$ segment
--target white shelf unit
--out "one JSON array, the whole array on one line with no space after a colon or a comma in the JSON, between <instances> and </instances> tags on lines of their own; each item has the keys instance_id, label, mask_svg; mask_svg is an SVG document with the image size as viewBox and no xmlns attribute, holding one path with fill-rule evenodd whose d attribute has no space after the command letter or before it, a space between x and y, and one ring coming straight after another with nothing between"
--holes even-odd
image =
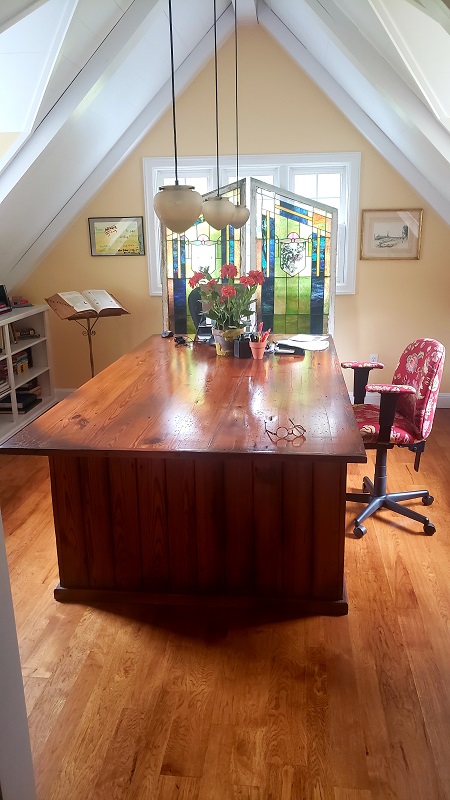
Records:
<instances>
[{"instance_id":1,"label":"white shelf unit","mask_svg":"<svg viewBox=\"0 0 450 800\"><path fill-rule=\"evenodd\" d=\"M43 305L15 309L0 316L0 348L0 367L6 368L8 387L0 389L0 400L10 394L12 407L10 413L0 412L0 444L7 439L54 404L56 400L52 383L47 328L47 317L48 307ZM24 413L19 412L16 396L16 391L33 379L37 378L42 391L41 401ZM23 350L29 351L31 366L16 374L14 370L14 357ZM15 337L14 332L26 331L33 328L40 336L36 338Z\"/></svg>"}]
</instances>

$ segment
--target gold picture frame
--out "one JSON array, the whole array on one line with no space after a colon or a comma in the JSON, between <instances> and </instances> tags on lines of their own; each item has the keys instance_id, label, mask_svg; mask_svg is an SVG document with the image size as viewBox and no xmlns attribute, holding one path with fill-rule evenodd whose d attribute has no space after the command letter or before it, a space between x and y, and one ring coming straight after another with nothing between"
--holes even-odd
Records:
<instances>
[{"instance_id":1,"label":"gold picture frame","mask_svg":"<svg viewBox=\"0 0 450 800\"><path fill-rule=\"evenodd\" d=\"M412 260L420 258L420 251L423 209L376 210L370 209L362 211L361 238L361 244L360 259L365 260L381 260L408 259Z\"/></svg>"},{"instance_id":2,"label":"gold picture frame","mask_svg":"<svg viewBox=\"0 0 450 800\"><path fill-rule=\"evenodd\" d=\"M110 217L88 218L91 252L91 256L137 256L145 254L142 216L134 216L130 217Z\"/></svg>"}]
</instances>

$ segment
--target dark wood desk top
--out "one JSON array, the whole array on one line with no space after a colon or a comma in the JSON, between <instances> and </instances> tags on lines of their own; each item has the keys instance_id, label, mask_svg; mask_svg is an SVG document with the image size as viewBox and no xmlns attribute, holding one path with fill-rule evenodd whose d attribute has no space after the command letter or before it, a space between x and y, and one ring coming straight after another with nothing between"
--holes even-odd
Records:
<instances>
[{"instance_id":1,"label":"dark wood desk top","mask_svg":"<svg viewBox=\"0 0 450 800\"><path fill-rule=\"evenodd\" d=\"M216 357L214 348L206 344L176 347L173 340L152 336L15 435L1 446L2 452L40 454L144 454L165 456L179 454L274 454L311 458L334 458L348 462L365 462L366 457L332 339L327 350L306 353L304 357L267 355L261 360ZM288 418L306 427L306 438L297 444L272 443L265 431L265 421L273 431L280 425L288 425Z\"/></svg>"}]
</instances>

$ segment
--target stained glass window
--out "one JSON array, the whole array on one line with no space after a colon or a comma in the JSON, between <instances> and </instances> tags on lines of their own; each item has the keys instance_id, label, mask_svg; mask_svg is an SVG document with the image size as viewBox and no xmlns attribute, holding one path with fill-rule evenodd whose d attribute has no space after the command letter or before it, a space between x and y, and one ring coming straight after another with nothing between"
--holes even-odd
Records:
<instances>
[{"instance_id":1,"label":"stained glass window","mask_svg":"<svg viewBox=\"0 0 450 800\"><path fill-rule=\"evenodd\" d=\"M265 274L265 282L262 287L257 319L262 319L265 329L269 328L275 333L326 333L329 328L330 311L333 307L335 281L334 277L337 221L337 213L335 209L252 179L251 184L251 226L252 262Z\"/></svg>"},{"instance_id":2,"label":"stained glass window","mask_svg":"<svg viewBox=\"0 0 450 800\"><path fill-rule=\"evenodd\" d=\"M251 178L249 253L246 252L245 228L235 229L231 226L221 231L214 230L201 216L191 228L181 235L161 227L163 242L163 268L166 278L168 315L169 328L175 333L194 335L199 323L195 313L194 297L189 297L193 291L189 285L189 278L196 272L206 270L219 280L221 265L233 263L237 267L239 276L255 268L263 271L266 280L257 295L257 318L274 333L327 333L334 306L337 217L336 209ZM221 190L221 194L233 197L237 203L236 183ZM245 180L239 182L240 202L245 204Z\"/></svg>"},{"instance_id":3,"label":"stained glass window","mask_svg":"<svg viewBox=\"0 0 450 800\"><path fill-rule=\"evenodd\" d=\"M236 229L231 225L221 231L214 229L200 216L196 223L183 234L177 234L161 226L163 241L163 267L166 273L169 327L176 334L195 334L198 322L189 302L189 297L192 291L188 281L195 272L206 270L216 279L220 279L220 271L223 264L234 264L237 268L239 276L244 273L245 252L243 247L244 237L244 229ZM239 193L239 202L245 204L245 181L241 181L238 188L235 184L221 189L221 195L232 197L238 203L237 193ZM215 194L214 192L204 196L208 197Z\"/></svg>"}]
</instances>

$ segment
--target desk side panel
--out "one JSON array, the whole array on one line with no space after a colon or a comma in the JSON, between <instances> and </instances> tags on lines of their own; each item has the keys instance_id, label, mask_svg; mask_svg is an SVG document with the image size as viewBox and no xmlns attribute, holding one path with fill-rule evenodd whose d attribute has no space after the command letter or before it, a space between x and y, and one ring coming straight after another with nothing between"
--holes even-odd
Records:
<instances>
[{"instance_id":1,"label":"desk side panel","mask_svg":"<svg viewBox=\"0 0 450 800\"><path fill-rule=\"evenodd\" d=\"M137 474L137 463L135 459L110 459L109 464L110 502L112 529L114 548L115 574L116 585L120 589L142 589L142 569L141 540L139 522L139 508Z\"/></svg>"},{"instance_id":2,"label":"desk side panel","mask_svg":"<svg viewBox=\"0 0 450 800\"><path fill-rule=\"evenodd\" d=\"M167 524L169 557L170 579L171 591L177 593L198 593L198 562L196 516L195 463L193 459L183 459L167 460L166 465ZM140 535L147 535L147 530Z\"/></svg>"},{"instance_id":3,"label":"desk side panel","mask_svg":"<svg viewBox=\"0 0 450 800\"><path fill-rule=\"evenodd\" d=\"M90 585L94 588L112 588L116 586L111 496L108 463L105 459L79 459L79 465L80 471L84 526Z\"/></svg>"},{"instance_id":4,"label":"desk side panel","mask_svg":"<svg viewBox=\"0 0 450 800\"><path fill-rule=\"evenodd\" d=\"M61 584L68 588L92 586L89 577L84 516L83 510L84 504L81 483L81 467L79 458L59 457L55 459L49 458L50 473L57 552L60 578Z\"/></svg>"},{"instance_id":5,"label":"desk side panel","mask_svg":"<svg viewBox=\"0 0 450 800\"><path fill-rule=\"evenodd\" d=\"M169 591L170 584L168 525L168 515L166 485L166 471L165 462L161 460L138 460L138 481L139 515L143 578L143 588L152 591Z\"/></svg>"},{"instance_id":6,"label":"desk side panel","mask_svg":"<svg viewBox=\"0 0 450 800\"><path fill-rule=\"evenodd\" d=\"M242 593L242 588L247 587L247 592L254 593L255 575L253 509L253 464L251 460L238 459L224 461L224 480L223 509L226 535L225 540L225 558L226 594L237 594Z\"/></svg>"},{"instance_id":7,"label":"desk side panel","mask_svg":"<svg viewBox=\"0 0 450 800\"><path fill-rule=\"evenodd\" d=\"M207 592L226 593L226 576L224 566L226 562L224 495L224 464L222 460L215 459L210 461L199 460L195 462L195 486L197 546L198 574L198 588L200 592ZM231 501L239 504L239 497L234 496Z\"/></svg>"},{"instance_id":8,"label":"desk side panel","mask_svg":"<svg viewBox=\"0 0 450 800\"><path fill-rule=\"evenodd\" d=\"M332 599L343 594L344 544L345 546L346 465L332 462L322 462L315 465L314 470L313 500L314 536L312 544L313 590L313 597Z\"/></svg>"},{"instance_id":9,"label":"desk side panel","mask_svg":"<svg viewBox=\"0 0 450 800\"><path fill-rule=\"evenodd\" d=\"M343 593L344 526L346 465L339 462L302 463L295 459L260 457L224 460L213 455L210 459L95 458L89 459L58 457L52 463L52 481L61 583L62 588L97 589L181 595L208 595L277 598L315 598L340 601Z\"/></svg>"},{"instance_id":10,"label":"desk side panel","mask_svg":"<svg viewBox=\"0 0 450 800\"><path fill-rule=\"evenodd\" d=\"M313 475L314 469L311 463L299 463L285 462L284 467L283 519L284 540L283 545L283 562L284 566L283 589L285 596L310 595L312 582L313 509L311 502L313 486Z\"/></svg>"}]
</instances>

